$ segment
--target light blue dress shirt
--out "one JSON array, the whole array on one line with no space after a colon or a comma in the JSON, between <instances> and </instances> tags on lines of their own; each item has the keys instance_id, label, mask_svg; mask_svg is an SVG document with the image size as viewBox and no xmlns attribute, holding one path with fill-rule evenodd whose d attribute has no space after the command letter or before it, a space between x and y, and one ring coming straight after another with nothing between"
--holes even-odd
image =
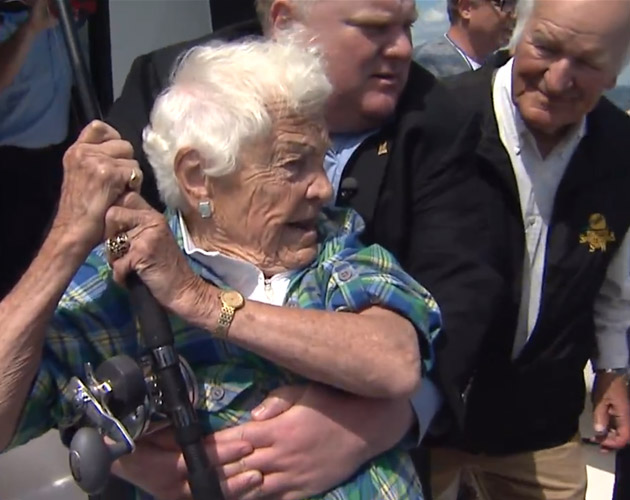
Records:
<instances>
[{"instance_id":1,"label":"light blue dress shirt","mask_svg":"<svg viewBox=\"0 0 630 500\"><path fill-rule=\"evenodd\" d=\"M363 141L378 131L371 131L363 134L331 134L331 146L325 155L324 166L327 176L333 187L334 192L333 205L340 187L343 170L354 153ZM435 384L428 378L423 378L420 388L412 397L411 401L419 426L419 442L421 441L442 404L442 396Z\"/></svg>"},{"instance_id":2,"label":"light blue dress shirt","mask_svg":"<svg viewBox=\"0 0 630 500\"><path fill-rule=\"evenodd\" d=\"M40 33L34 40L22 67L12 83L0 93L0 146L14 146L31 149L41 148L60 143L65 140L68 132L69 111L73 78L72 71L66 51L61 28L58 26ZM28 17L28 12L4 13L0 25L0 43L8 40Z\"/></svg>"}]
</instances>

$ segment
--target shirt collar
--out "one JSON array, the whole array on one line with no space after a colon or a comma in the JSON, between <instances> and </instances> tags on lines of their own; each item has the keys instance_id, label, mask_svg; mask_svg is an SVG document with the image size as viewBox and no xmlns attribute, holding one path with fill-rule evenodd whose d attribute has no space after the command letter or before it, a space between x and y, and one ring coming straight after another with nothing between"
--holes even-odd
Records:
<instances>
[{"instance_id":1,"label":"shirt collar","mask_svg":"<svg viewBox=\"0 0 630 500\"><path fill-rule=\"evenodd\" d=\"M246 297L250 295L261 281L264 281L264 274L258 267L248 262L221 253L217 251L207 251L195 245L185 223L182 213L178 212L178 220L184 252L192 259L203 266L204 268L209 269L226 285L231 288L238 291ZM289 278L293 275L295 271L287 271L273 276L271 279L280 279Z\"/></svg>"},{"instance_id":2,"label":"shirt collar","mask_svg":"<svg viewBox=\"0 0 630 500\"><path fill-rule=\"evenodd\" d=\"M451 38L446 32L444 36L447 41L460 55L465 61L471 70L475 71L480 68L482 64L476 61L467 55L465 51L458 46Z\"/></svg>"},{"instance_id":3,"label":"shirt collar","mask_svg":"<svg viewBox=\"0 0 630 500\"><path fill-rule=\"evenodd\" d=\"M330 138L331 142L329 151L336 155L341 154L344 150L353 149L357 147L366 139L370 136L378 132L378 129L374 129L366 132L358 133L338 133L330 134Z\"/></svg>"},{"instance_id":4,"label":"shirt collar","mask_svg":"<svg viewBox=\"0 0 630 500\"><path fill-rule=\"evenodd\" d=\"M512 79L514 58L511 58L506 64L496 71L493 87L493 97L495 112L498 122L506 129L505 132L509 134L511 143L516 145L520 148L522 144L525 140L530 141L533 146L536 147L536 143L531 133L524 122L520 113L513 100L512 89ZM581 121L569 130L561 142L555 149L560 151L568 147L572 144L577 144L587 134L587 121L585 116Z\"/></svg>"}]
</instances>

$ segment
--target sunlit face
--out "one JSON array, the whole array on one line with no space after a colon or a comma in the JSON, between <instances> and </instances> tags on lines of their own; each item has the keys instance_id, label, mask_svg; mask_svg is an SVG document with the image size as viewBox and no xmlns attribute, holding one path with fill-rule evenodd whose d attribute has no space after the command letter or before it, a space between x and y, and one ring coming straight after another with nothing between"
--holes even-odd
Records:
<instances>
[{"instance_id":1,"label":"sunlit face","mask_svg":"<svg viewBox=\"0 0 630 500\"><path fill-rule=\"evenodd\" d=\"M514 26L514 0L507 0L503 2L496 0L474 0L471 5L468 21L468 28L473 36L482 37L488 46L493 51L505 46L509 42Z\"/></svg>"},{"instance_id":2,"label":"sunlit face","mask_svg":"<svg viewBox=\"0 0 630 500\"><path fill-rule=\"evenodd\" d=\"M562 135L566 129L578 122L595 107L603 91L614 86L629 39L630 13L630 1L575 0L557 1L539 1L516 49L513 73L513 98L528 128L536 134L552 137Z\"/></svg>"},{"instance_id":3,"label":"sunlit face","mask_svg":"<svg viewBox=\"0 0 630 500\"><path fill-rule=\"evenodd\" d=\"M327 73L334 89L327 107L327 123L331 132L357 132L380 126L392 115L407 81L412 52L411 27L417 16L414 0L316 0L299 20L316 40L325 58Z\"/></svg>"},{"instance_id":4,"label":"sunlit face","mask_svg":"<svg viewBox=\"0 0 630 500\"><path fill-rule=\"evenodd\" d=\"M244 147L239 157L240 168L233 174L211 180L211 191L215 212L213 216L214 223L224 239L234 245L237 253L270 274L304 267L315 259L317 251L316 219L322 207L332 197L332 188L323 168L323 159L328 146L328 138L322 118L315 119L292 115L281 114L274 121L273 131L269 136L261 138Z\"/></svg>"}]
</instances>

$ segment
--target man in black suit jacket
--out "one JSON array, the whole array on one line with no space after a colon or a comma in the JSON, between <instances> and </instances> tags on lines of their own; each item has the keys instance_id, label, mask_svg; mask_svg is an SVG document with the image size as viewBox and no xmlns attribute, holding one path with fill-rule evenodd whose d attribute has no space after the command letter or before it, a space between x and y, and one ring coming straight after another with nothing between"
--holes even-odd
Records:
<instances>
[{"instance_id":1,"label":"man in black suit jacket","mask_svg":"<svg viewBox=\"0 0 630 500\"><path fill-rule=\"evenodd\" d=\"M454 99L428 72L411 62L410 26L416 16L414 0L364 0L355 2L274 0L258 4L267 35L319 36L318 43L325 58L334 90L326 112L333 145L326 165L337 194L337 204L354 206L367 222L366 243L378 242L394 253L406 269L433 293L441 307L445 328L437 350L438 384L454 418L462 418L462 395L472 373L473 364L502 282L484 263L488 229L480 216L484 199L472 168L466 168L467 136L458 134L466 119L454 104ZM374 401L349 398L324 388L316 388L317 397L285 402L283 415L233 430L250 438L255 451L242 461L230 455L223 470L229 478L225 489L236 494L243 485L243 472L256 468L265 474L274 473L285 480L264 483L258 493L299 498L322 491L343 480L367 458L395 445L408 431L415 420L408 401ZM201 39L163 49L136 59L121 95L106 120L132 143L145 176L143 195L154 205L159 207L152 171L141 150L142 129L147 125L153 100L168 83L168 76L177 57L190 47L213 40L228 40L261 33L257 23L246 23ZM157 474L149 463L137 469L132 464L118 473L158 494L161 490L155 479L168 477L168 471ZM435 394L426 392L414 403L420 418L420 433L425 433L428 422L422 420L425 402L438 406ZM234 432L217 433L215 441L223 445ZM425 380L424 391L430 390L431 382ZM455 143L458 155L448 153ZM455 352L459 362L451 361ZM271 407L279 401L271 398Z\"/></svg>"},{"instance_id":2,"label":"man in black suit jacket","mask_svg":"<svg viewBox=\"0 0 630 500\"><path fill-rule=\"evenodd\" d=\"M626 146L630 132L630 119L601 95L613 86L630 52L630 3L589 0L554 2L520 0L519 7L529 11L529 17L518 19L521 24L513 58L501 65L453 78L448 83L478 116L476 152L471 156L487 186L487 220L494 229L492 260L511 288L488 331L479 364L469 388L463 439L444 441L431 452L432 486L435 499L449 499L462 470L473 476L483 496L491 500L584 499L587 475L578 434L578 423L585 401L583 368L590 358L596 371L593 398L594 433L603 448L624 447L630 436L630 412L626 389L628 354L626 332L630 324L630 176Z\"/></svg>"}]
</instances>

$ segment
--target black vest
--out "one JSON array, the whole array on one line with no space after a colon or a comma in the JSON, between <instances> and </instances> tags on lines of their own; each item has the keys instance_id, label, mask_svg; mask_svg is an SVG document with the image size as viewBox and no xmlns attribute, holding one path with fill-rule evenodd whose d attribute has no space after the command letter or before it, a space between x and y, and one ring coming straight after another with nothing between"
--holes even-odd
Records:
<instances>
[{"instance_id":1,"label":"black vest","mask_svg":"<svg viewBox=\"0 0 630 500\"><path fill-rule=\"evenodd\" d=\"M524 254L524 230L517 188L510 160L500 140L490 97L491 80L480 73L473 78L486 80L477 86L482 96L481 136L476 155L490 191L487 215L495 229L496 251L492 258L510 285L503 308L497 314L486 339L478 369L471 382L467 397L464 446L470 450L498 454L548 448L565 443L576 434L585 396L583 369L588 359L595 353L594 302L605 278L608 265L620 246L630 224L630 161L625 145L630 137L630 119L604 98L587 117L587 134L581 141L568 166L557 192L547 238L546 258L539 316L532 335L518 358L512 362L511 355L519 308Z\"/></svg>"}]
</instances>

